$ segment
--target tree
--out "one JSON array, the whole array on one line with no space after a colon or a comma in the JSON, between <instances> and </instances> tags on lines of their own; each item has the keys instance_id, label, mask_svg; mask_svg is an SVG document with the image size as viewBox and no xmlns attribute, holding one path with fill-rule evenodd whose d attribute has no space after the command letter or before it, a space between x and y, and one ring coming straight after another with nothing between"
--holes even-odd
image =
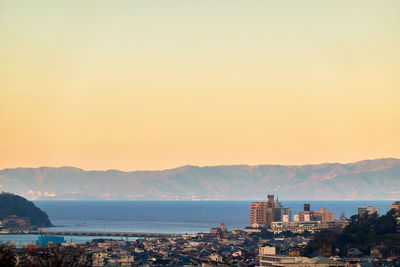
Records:
<instances>
[{"instance_id":1,"label":"tree","mask_svg":"<svg viewBox=\"0 0 400 267\"><path fill-rule=\"evenodd\" d=\"M50 248L44 248L38 249L31 251L27 250L25 257L24 255L25 261L22 266L37 267L78 267L91 266L91 261L90 256L85 251L72 247L63 248L59 247L54 247Z\"/></svg>"},{"instance_id":2,"label":"tree","mask_svg":"<svg viewBox=\"0 0 400 267\"><path fill-rule=\"evenodd\" d=\"M387 214L380 217L378 219L375 226L375 230L378 235L387 234L396 233L397 220L396 219L393 211L389 211Z\"/></svg>"},{"instance_id":3,"label":"tree","mask_svg":"<svg viewBox=\"0 0 400 267\"><path fill-rule=\"evenodd\" d=\"M331 254L346 255L349 248L356 248L363 252L366 255L370 254L370 249L379 246L382 253L386 256L390 255L393 253L400 254L400 234L396 232L398 214L394 211L389 211L386 215L378 216L376 214L357 215L352 216L349 223L342 232L333 233L335 232L324 231L315 235L314 239L307 246L303 253L305 255L315 252L321 253L321 248L327 252L331 247Z\"/></svg>"},{"instance_id":4,"label":"tree","mask_svg":"<svg viewBox=\"0 0 400 267\"><path fill-rule=\"evenodd\" d=\"M17 260L13 251L10 247L4 244L0 244L0 266L9 266L11 267L16 265Z\"/></svg>"},{"instance_id":5,"label":"tree","mask_svg":"<svg viewBox=\"0 0 400 267\"><path fill-rule=\"evenodd\" d=\"M341 233L336 231L326 230L316 233L314 239L310 242L309 243L302 252L303 255L307 255L313 253L317 253L322 254L328 256L337 254L341 254L342 248L340 240L340 237Z\"/></svg>"}]
</instances>

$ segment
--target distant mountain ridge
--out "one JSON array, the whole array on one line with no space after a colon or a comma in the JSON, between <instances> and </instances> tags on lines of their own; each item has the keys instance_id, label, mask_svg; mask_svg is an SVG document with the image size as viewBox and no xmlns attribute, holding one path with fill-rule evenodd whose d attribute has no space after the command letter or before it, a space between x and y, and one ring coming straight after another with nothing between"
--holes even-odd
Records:
<instances>
[{"instance_id":1,"label":"distant mountain ridge","mask_svg":"<svg viewBox=\"0 0 400 267\"><path fill-rule=\"evenodd\" d=\"M400 199L400 159L390 158L367 160L347 164L335 163L328 163L309 165L239 165L207 166L201 167L188 165L172 169L153 171L138 171L126 172L117 170L97 171L87 171L72 167L49 167L4 169L0 171L0 189L20 195L30 199L89 200L237 200L248 200L265 199L267 193L272 193L285 200L349 200L372 199L379 200Z\"/></svg>"}]
</instances>

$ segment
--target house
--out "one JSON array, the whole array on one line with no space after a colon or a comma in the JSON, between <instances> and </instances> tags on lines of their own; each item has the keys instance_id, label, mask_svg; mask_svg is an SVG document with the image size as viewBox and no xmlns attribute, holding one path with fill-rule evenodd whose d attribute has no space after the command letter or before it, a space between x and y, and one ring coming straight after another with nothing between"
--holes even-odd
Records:
<instances>
[{"instance_id":1,"label":"house","mask_svg":"<svg viewBox=\"0 0 400 267\"><path fill-rule=\"evenodd\" d=\"M223 257L217 253L213 253L209 255L209 259L212 261L218 262L222 262L223 261Z\"/></svg>"}]
</instances>

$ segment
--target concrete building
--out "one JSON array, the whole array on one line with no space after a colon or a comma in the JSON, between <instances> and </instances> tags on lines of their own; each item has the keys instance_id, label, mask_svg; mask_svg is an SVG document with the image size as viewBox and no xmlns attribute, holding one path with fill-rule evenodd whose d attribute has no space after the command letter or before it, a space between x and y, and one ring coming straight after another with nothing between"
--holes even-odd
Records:
<instances>
[{"instance_id":1,"label":"concrete building","mask_svg":"<svg viewBox=\"0 0 400 267\"><path fill-rule=\"evenodd\" d=\"M320 229L338 230L343 230L350 222L349 220L345 220L339 219L340 220L336 220L324 222L319 222L318 227Z\"/></svg>"},{"instance_id":2,"label":"concrete building","mask_svg":"<svg viewBox=\"0 0 400 267\"><path fill-rule=\"evenodd\" d=\"M222 237L226 235L228 230L224 223L221 223L220 227L211 228L210 231L211 234L218 235Z\"/></svg>"},{"instance_id":3,"label":"concrete building","mask_svg":"<svg viewBox=\"0 0 400 267\"><path fill-rule=\"evenodd\" d=\"M290 231L296 233L300 233L306 230L312 232L318 229L343 229L348 223L348 219L335 220L334 216L334 212L328 212L325 208L321 208L320 211L310 211L310 205L305 203L304 207L304 211L299 212L293 216L293 222L285 223L287 222L278 223L274 223L272 227L274 233L279 233L283 231Z\"/></svg>"},{"instance_id":4,"label":"concrete building","mask_svg":"<svg viewBox=\"0 0 400 267\"><path fill-rule=\"evenodd\" d=\"M262 247L259 247L259 254L262 255L275 255L276 253L276 248L272 246L266 246Z\"/></svg>"},{"instance_id":5,"label":"concrete building","mask_svg":"<svg viewBox=\"0 0 400 267\"><path fill-rule=\"evenodd\" d=\"M271 227L273 221L283 221L287 222L290 221L291 214L290 212L290 208L283 207L278 200L275 203L274 195L267 195L268 200L265 202L252 202L250 208L250 227Z\"/></svg>"},{"instance_id":6,"label":"concrete building","mask_svg":"<svg viewBox=\"0 0 400 267\"><path fill-rule=\"evenodd\" d=\"M299 212L293 216L293 220L296 222L303 222L316 221L320 220L320 217L318 212L312 211L301 211L303 212Z\"/></svg>"},{"instance_id":7,"label":"concrete building","mask_svg":"<svg viewBox=\"0 0 400 267\"><path fill-rule=\"evenodd\" d=\"M395 202L391 204L390 209L392 210L393 209L397 211L400 211L400 201L395 201Z\"/></svg>"},{"instance_id":8,"label":"concrete building","mask_svg":"<svg viewBox=\"0 0 400 267\"><path fill-rule=\"evenodd\" d=\"M330 212L326 211L326 208L321 208L320 211L321 217L321 221L324 222L329 222L334 221L335 217L334 219L334 212Z\"/></svg>"},{"instance_id":9,"label":"concrete building","mask_svg":"<svg viewBox=\"0 0 400 267\"><path fill-rule=\"evenodd\" d=\"M267 224L267 215L268 203L266 202L252 202L250 208L250 226L254 227L258 227L260 226L265 227Z\"/></svg>"},{"instance_id":10,"label":"concrete building","mask_svg":"<svg viewBox=\"0 0 400 267\"><path fill-rule=\"evenodd\" d=\"M310 203L305 203L304 205L304 209L302 210L306 211L310 211Z\"/></svg>"},{"instance_id":11,"label":"concrete building","mask_svg":"<svg viewBox=\"0 0 400 267\"><path fill-rule=\"evenodd\" d=\"M268 208L267 210L267 214L266 219L267 217L267 222L266 226L269 227L270 227L272 223L274 220L274 215L273 210L272 208Z\"/></svg>"},{"instance_id":12,"label":"concrete building","mask_svg":"<svg viewBox=\"0 0 400 267\"><path fill-rule=\"evenodd\" d=\"M294 222L272 222L271 229L275 235L285 231L290 231L293 233L303 233L304 231L308 231L312 233L317 229L318 229L319 222L314 221L308 222L296 222L292 221Z\"/></svg>"},{"instance_id":13,"label":"concrete building","mask_svg":"<svg viewBox=\"0 0 400 267\"><path fill-rule=\"evenodd\" d=\"M290 214L286 214L282 215L282 222L289 222L290 220Z\"/></svg>"},{"instance_id":14,"label":"concrete building","mask_svg":"<svg viewBox=\"0 0 400 267\"><path fill-rule=\"evenodd\" d=\"M266 255L259 255L259 266L276 266L283 267L287 266L294 267L310 267L314 266L323 267L344 267L351 266L343 262L323 257L318 257L310 259L305 257L293 256Z\"/></svg>"},{"instance_id":15,"label":"concrete building","mask_svg":"<svg viewBox=\"0 0 400 267\"><path fill-rule=\"evenodd\" d=\"M258 254L259 262L259 266L278 266L283 267L287 266L296 267L309 267L313 266L324 267L345 267L349 265L340 261L330 259L323 257L317 257L310 259L306 257L294 256L276 255L275 250L270 247L261 247L259 250L259 256Z\"/></svg>"},{"instance_id":16,"label":"concrete building","mask_svg":"<svg viewBox=\"0 0 400 267\"><path fill-rule=\"evenodd\" d=\"M363 207L358 207L358 216L366 215L367 214L371 215L377 213L375 214L379 215L379 207L367 206L361 206Z\"/></svg>"},{"instance_id":17,"label":"concrete building","mask_svg":"<svg viewBox=\"0 0 400 267\"><path fill-rule=\"evenodd\" d=\"M284 207L281 204L278 200L277 200L273 208L273 217L274 215L273 221L284 221L284 217L285 217L285 221L289 221L291 216L291 213L290 208ZM288 216L285 216L286 215Z\"/></svg>"},{"instance_id":18,"label":"concrete building","mask_svg":"<svg viewBox=\"0 0 400 267\"><path fill-rule=\"evenodd\" d=\"M269 195L267 196L268 200L267 202L268 204L268 208L273 208L275 206L274 195Z\"/></svg>"},{"instance_id":19,"label":"concrete building","mask_svg":"<svg viewBox=\"0 0 400 267\"><path fill-rule=\"evenodd\" d=\"M321 208L320 211L301 211L294 215L294 221L297 222L304 222L317 221L321 221L325 222L334 221L334 212L327 212L325 208Z\"/></svg>"},{"instance_id":20,"label":"concrete building","mask_svg":"<svg viewBox=\"0 0 400 267\"><path fill-rule=\"evenodd\" d=\"M296 265L308 260L308 258L304 257L293 256L273 255L259 255L259 266L299 266L301 265Z\"/></svg>"},{"instance_id":21,"label":"concrete building","mask_svg":"<svg viewBox=\"0 0 400 267\"><path fill-rule=\"evenodd\" d=\"M257 266L286 266L281 264L290 264L291 266L295 263L301 262L307 259L308 258L300 257L293 257L280 255L276 255L276 251L275 247L266 246L264 247L260 247L259 250L259 265Z\"/></svg>"}]
</instances>

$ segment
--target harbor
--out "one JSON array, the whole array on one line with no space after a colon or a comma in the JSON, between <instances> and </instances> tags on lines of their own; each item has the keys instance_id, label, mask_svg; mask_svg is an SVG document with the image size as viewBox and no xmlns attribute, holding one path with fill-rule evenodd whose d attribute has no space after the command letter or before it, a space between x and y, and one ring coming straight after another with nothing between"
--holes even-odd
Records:
<instances>
[{"instance_id":1,"label":"harbor","mask_svg":"<svg viewBox=\"0 0 400 267\"><path fill-rule=\"evenodd\" d=\"M63 230L51 231L48 230L40 232L44 235L55 236L104 236L127 237L140 237L144 238L161 237L176 237L181 236L184 234L170 233L160 233L138 232L119 232L97 231L79 231ZM20 231L18 232L0 232L0 235L18 234L23 235L23 234L32 235L39 235L40 231Z\"/></svg>"}]
</instances>

